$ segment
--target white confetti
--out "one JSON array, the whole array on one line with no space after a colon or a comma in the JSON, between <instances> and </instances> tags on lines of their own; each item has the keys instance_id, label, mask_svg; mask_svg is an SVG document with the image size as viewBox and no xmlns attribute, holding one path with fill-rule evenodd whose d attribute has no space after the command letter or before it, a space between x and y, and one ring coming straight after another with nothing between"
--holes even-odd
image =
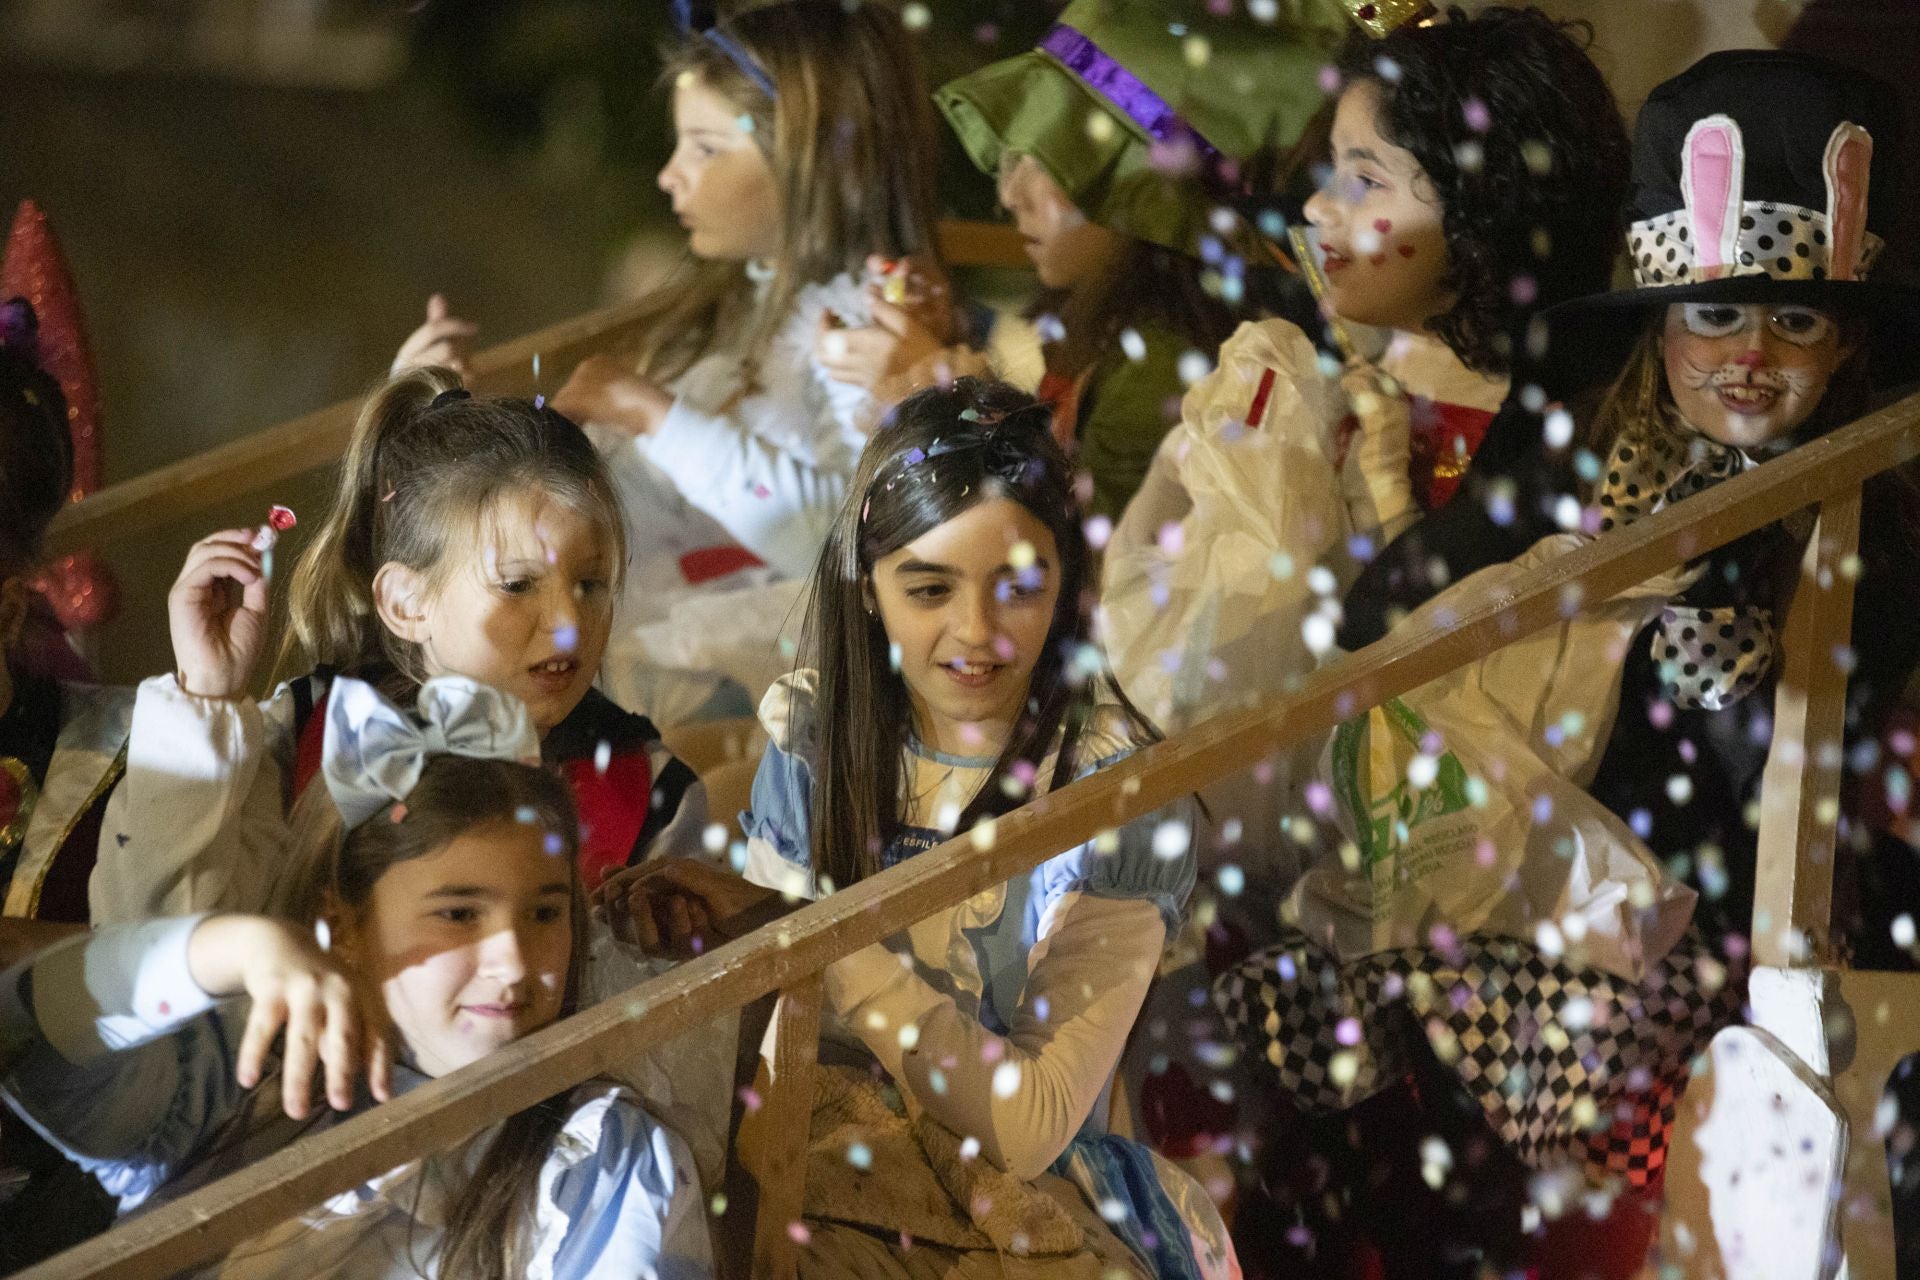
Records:
<instances>
[{"instance_id":1,"label":"white confetti","mask_svg":"<svg viewBox=\"0 0 1920 1280\"><path fill-rule=\"evenodd\" d=\"M708 824L702 833L702 846L707 853L717 855L726 849L728 841L728 829L723 825L718 823Z\"/></svg>"},{"instance_id":2,"label":"white confetti","mask_svg":"<svg viewBox=\"0 0 1920 1280\"><path fill-rule=\"evenodd\" d=\"M1154 831L1152 845L1155 856L1163 860L1171 861L1184 855L1190 846L1191 832L1188 824L1175 820L1169 820L1159 824Z\"/></svg>"},{"instance_id":3,"label":"white confetti","mask_svg":"<svg viewBox=\"0 0 1920 1280\"><path fill-rule=\"evenodd\" d=\"M1562 449L1568 446L1572 441L1574 426L1573 417L1563 408L1556 408L1546 415L1544 423L1544 438L1550 448Z\"/></svg>"},{"instance_id":4,"label":"white confetti","mask_svg":"<svg viewBox=\"0 0 1920 1280\"><path fill-rule=\"evenodd\" d=\"M1132 362L1144 361L1147 353L1145 340L1137 330L1130 327L1123 330L1119 336L1119 342L1124 352Z\"/></svg>"},{"instance_id":5,"label":"white confetti","mask_svg":"<svg viewBox=\"0 0 1920 1280\"><path fill-rule=\"evenodd\" d=\"M1335 643L1335 631L1333 621L1321 613L1315 613L1306 618L1302 624L1302 633L1303 639L1310 652L1317 656L1321 655L1332 649Z\"/></svg>"},{"instance_id":6,"label":"white confetti","mask_svg":"<svg viewBox=\"0 0 1920 1280\"><path fill-rule=\"evenodd\" d=\"M1008 1061L1000 1063L995 1069L992 1080L992 1091L995 1097L1004 1099L1013 1097L1020 1090L1022 1075L1019 1063Z\"/></svg>"},{"instance_id":7,"label":"white confetti","mask_svg":"<svg viewBox=\"0 0 1920 1280\"><path fill-rule=\"evenodd\" d=\"M1206 377L1212 370L1213 364L1210 358L1201 351L1189 349L1180 356L1177 367L1178 374L1184 386L1191 386Z\"/></svg>"}]
</instances>

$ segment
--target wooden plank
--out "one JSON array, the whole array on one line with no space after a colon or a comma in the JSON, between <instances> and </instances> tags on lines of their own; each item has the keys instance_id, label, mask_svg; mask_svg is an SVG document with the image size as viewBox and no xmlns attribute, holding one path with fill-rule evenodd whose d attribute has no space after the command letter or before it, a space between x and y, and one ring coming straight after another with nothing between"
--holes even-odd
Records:
<instances>
[{"instance_id":1,"label":"wooden plank","mask_svg":"<svg viewBox=\"0 0 1920 1280\"><path fill-rule=\"evenodd\" d=\"M947 220L939 224L938 235L941 258L949 268L988 267L1031 269L1033 264L1025 248L1025 241L1016 228L1008 224L973 221Z\"/></svg>"},{"instance_id":2,"label":"wooden plank","mask_svg":"<svg viewBox=\"0 0 1920 1280\"><path fill-rule=\"evenodd\" d=\"M1844 568L1857 551L1861 504L1859 489L1828 498L1821 506L1779 641L1773 739L1762 779L1752 942L1755 963L1767 966L1820 965L1830 956L1833 871L1841 783L1848 669L1838 660L1850 641L1854 579Z\"/></svg>"},{"instance_id":3,"label":"wooden plank","mask_svg":"<svg viewBox=\"0 0 1920 1280\"><path fill-rule=\"evenodd\" d=\"M784 989L775 1014L774 1063L762 1107L742 1124L740 1156L757 1188L752 1274L755 1280L795 1280L798 1263L798 1243L790 1229L801 1220L823 997L823 979L815 972Z\"/></svg>"},{"instance_id":4,"label":"wooden plank","mask_svg":"<svg viewBox=\"0 0 1920 1280\"><path fill-rule=\"evenodd\" d=\"M104 489L64 509L51 525L47 543L50 554L112 543L190 516L236 493L258 489L338 460L344 451L365 396L357 396L296 419L271 427ZM527 394L532 388L532 362L539 356L548 379L563 378L577 359L624 334L638 313L640 304L630 302L576 317L479 353L471 363L473 387L499 394Z\"/></svg>"},{"instance_id":5,"label":"wooden plank","mask_svg":"<svg viewBox=\"0 0 1920 1280\"><path fill-rule=\"evenodd\" d=\"M228 1249L258 1230L426 1152L448 1147L496 1120L599 1073L641 1049L823 969L825 965L1039 864L1055 854L1196 791L1266 755L1327 731L1351 715L1561 619L1570 593L1599 601L1914 456L1920 449L1920 399L1920 393L1510 581L1505 589L1462 601L1453 625L1397 634L1310 675L1298 692L1213 719L1000 818L990 841L960 836L489 1056L483 1060L140 1217L25 1274L35 1279L166 1274Z\"/></svg>"},{"instance_id":6,"label":"wooden plank","mask_svg":"<svg viewBox=\"0 0 1920 1280\"><path fill-rule=\"evenodd\" d=\"M337 460L344 450L363 397L356 397L260 431L107 488L61 511L50 529L47 546L51 555L105 545L187 517L237 493L259 489ZM630 301L573 318L479 353L472 363L474 389L504 394L532 394L532 359L541 357L548 390L556 389L578 359L619 339L631 326L643 304ZM1021 238L1013 226L948 219L938 227L943 257L950 266L1030 267Z\"/></svg>"}]
</instances>

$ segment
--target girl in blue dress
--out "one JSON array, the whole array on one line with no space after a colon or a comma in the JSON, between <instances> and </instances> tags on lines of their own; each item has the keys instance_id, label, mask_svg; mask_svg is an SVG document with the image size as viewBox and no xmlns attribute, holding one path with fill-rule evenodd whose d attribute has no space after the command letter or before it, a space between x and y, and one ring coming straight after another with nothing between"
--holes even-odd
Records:
<instances>
[{"instance_id":1,"label":"girl in blue dress","mask_svg":"<svg viewBox=\"0 0 1920 1280\"><path fill-rule=\"evenodd\" d=\"M744 819L744 885L674 862L628 873L614 908L654 941L710 918L759 919L772 890L805 899L852 884L1124 756L1156 735L1116 690L1089 642L1087 554L1068 464L1051 438L1047 408L999 383L966 379L910 397L869 443L815 573L804 650L819 664L776 683L760 708L770 738ZM945 1135L957 1141L960 1167L978 1153L1006 1199L1040 1195L1058 1231L1004 1245L903 1243L907 1177L875 1167L857 1195L823 1206L818 1112L802 1276L1128 1275L1182 1277L1238 1275L1218 1214L1196 1183L1137 1144L1106 1133L1105 1103L1116 1063L1195 878L1189 812L1184 804L1088 842L827 968L823 1062L882 1068L936 1170Z\"/></svg>"}]
</instances>

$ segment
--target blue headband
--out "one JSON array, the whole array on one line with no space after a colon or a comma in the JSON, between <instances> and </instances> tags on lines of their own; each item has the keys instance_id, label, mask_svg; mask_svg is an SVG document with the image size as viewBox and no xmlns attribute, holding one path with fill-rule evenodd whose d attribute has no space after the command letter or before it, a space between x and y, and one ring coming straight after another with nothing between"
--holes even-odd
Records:
<instances>
[{"instance_id":1,"label":"blue headband","mask_svg":"<svg viewBox=\"0 0 1920 1280\"><path fill-rule=\"evenodd\" d=\"M675 20L680 30L686 35L703 39L729 59L737 69L772 99L777 98L775 86L770 76L746 50L718 27L711 5L700 4L696 13L696 0L673 0Z\"/></svg>"}]
</instances>

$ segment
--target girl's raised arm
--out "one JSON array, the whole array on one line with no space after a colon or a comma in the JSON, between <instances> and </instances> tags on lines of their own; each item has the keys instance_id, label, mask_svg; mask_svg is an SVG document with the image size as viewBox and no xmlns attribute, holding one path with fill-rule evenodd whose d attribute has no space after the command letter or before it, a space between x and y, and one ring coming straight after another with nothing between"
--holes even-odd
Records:
<instances>
[{"instance_id":1,"label":"girl's raised arm","mask_svg":"<svg viewBox=\"0 0 1920 1280\"><path fill-rule=\"evenodd\" d=\"M169 620L178 671L143 681L137 694L127 749L126 772L108 802L89 892L91 921L97 925L217 909L246 911L263 909L286 833L283 775L292 755L296 698L290 685L260 704L246 694L264 641L268 586L254 530L230 530L212 535L193 546L169 598Z\"/></svg>"}]
</instances>

